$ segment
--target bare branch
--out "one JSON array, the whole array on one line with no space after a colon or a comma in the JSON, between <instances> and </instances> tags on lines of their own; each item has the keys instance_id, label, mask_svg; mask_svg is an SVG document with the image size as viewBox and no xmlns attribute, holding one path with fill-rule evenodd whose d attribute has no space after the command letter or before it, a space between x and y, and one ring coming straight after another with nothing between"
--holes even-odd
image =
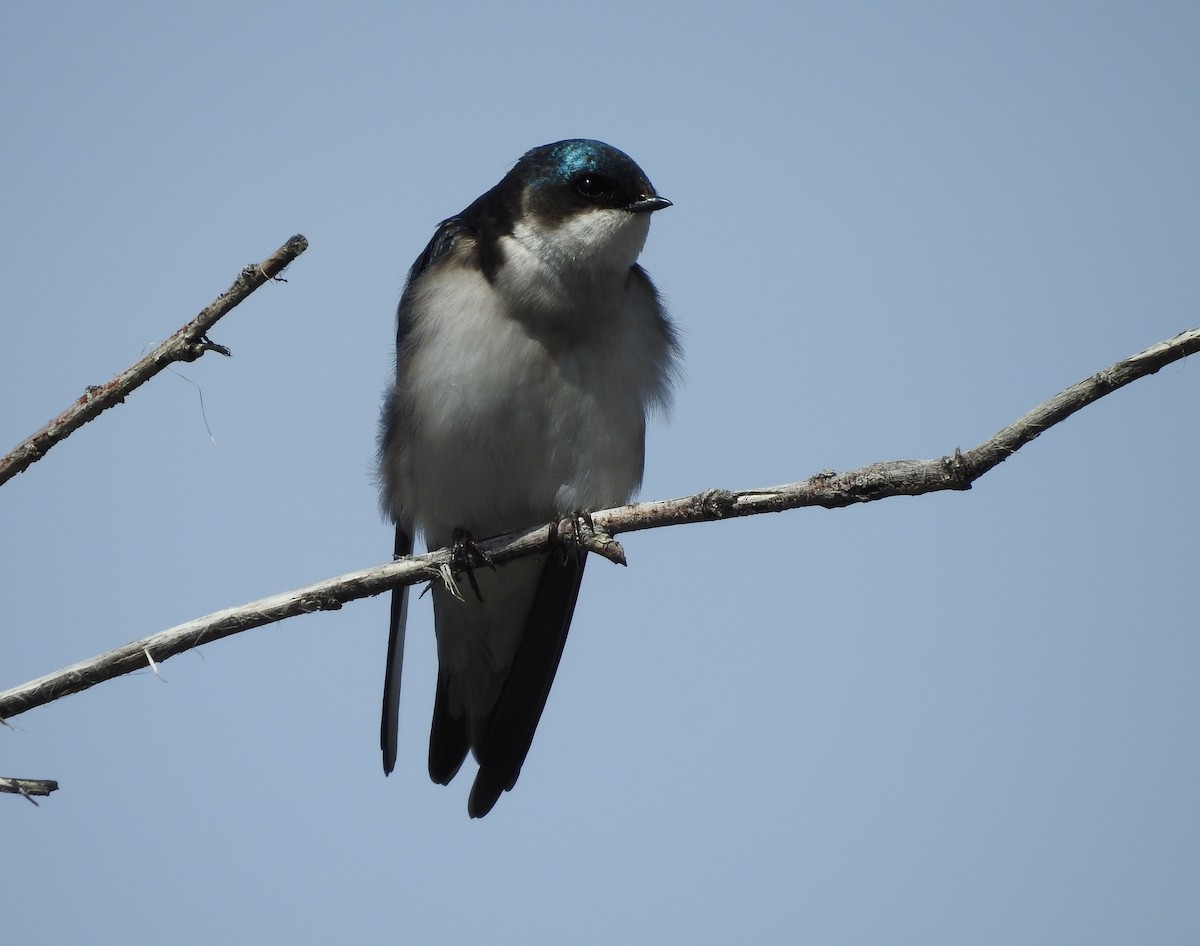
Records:
<instances>
[{"instance_id":1,"label":"bare branch","mask_svg":"<svg viewBox=\"0 0 1200 946\"><path fill-rule=\"evenodd\" d=\"M612 535L672 525L710 521L811 506L838 508L900 495L911 496L946 490L968 490L973 482L1050 427L1106 394L1200 350L1200 327L1141 352L1061 392L975 448L930 460L894 460L842 473L824 471L803 481L769 488L738 491L715 489L677 499L639 503L593 513L588 524L569 519L480 543L480 547L496 564L569 545L584 547L622 563L623 551ZM392 588L440 578L440 568L451 563L451 550L445 549L341 576L197 619L0 693L0 721L122 674L149 667L195 646L299 614L339 608L346 602L381 593Z\"/></svg>"},{"instance_id":2,"label":"bare branch","mask_svg":"<svg viewBox=\"0 0 1200 946\"><path fill-rule=\"evenodd\" d=\"M832 509L901 495L914 496L938 491L970 489L972 483L1046 430L1109 393L1200 350L1200 327L1184 332L1117 363L1060 392L974 448L931 460L898 460L878 463L844 473L825 471L802 482L762 489L736 492L716 490L680 499L634 505L611 511L621 518L617 526L607 513L594 514L595 525L613 533L815 506Z\"/></svg>"},{"instance_id":3,"label":"bare branch","mask_svg":"<svg viewBox=\"0 0 1200 946\"><path fill-rule=\"evenodd\" d=\"M12 778L0 776L0 793L10 793L22 795L34 805L38 804L32 796L45 796L59 789L58 782L51 780L43 780Z\"/></svg>"},{"instance_id":4,"label":"bare branch","mask_svg":"<svg viewBox=\"0 0 1200 946\"><path fill-rule=\"evenodd\" d=\"M305 237L297 234L263 262L245 267L231 286L197 316L169 337L150 353L103 385L89 386L83 395L61 414L0 459L0 485L26 469L56 444L109 408L121 403L130 393L172 363L194 361L209 350L228 356L228 349L209 340L205 335L219 320L263 284L276 278L308 245Z\"/></svg>"}]
</instances>

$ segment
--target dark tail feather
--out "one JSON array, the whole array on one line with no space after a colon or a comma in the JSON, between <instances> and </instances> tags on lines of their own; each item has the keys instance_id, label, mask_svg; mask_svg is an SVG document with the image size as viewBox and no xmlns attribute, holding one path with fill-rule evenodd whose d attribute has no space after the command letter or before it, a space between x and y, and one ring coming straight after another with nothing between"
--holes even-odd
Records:
<instances>
[{"instance_id":1,"label":"dark tail feather","mask_svg":"<svg viewBox=\"0 0 1200 946\"><path fill-rule=\"evenodd\" d=\"M449 677L443 672L439 672L430 739L428 764L430 777L435 783L446 785L452 780L459 770L469 751L469 736L466 716L455 718L448 709Z\"/></svg>"},{"instance_id":2,"label":"dark tail feather","mask_svg":"<svg viewBox=\"0 0 1200 946\"><path fill-rule=\"evenodd\" d=\"M392 590L388 648L382 709L380 737L384 772L389 775L393 770L397 759L399 705L407 613L410 585ZM394 555L397 559L411 554L413 547L412 534L397 526Z\"/></svg>"},{"instance_id":3,"label":"dark tail feather","mask_svg":"<svg viewBox=\"0 0 1200 946\"><path fill-rule=\"evenodd\" d=\"M586 555L581 553L562 556L551 554L547 558L519 648L515 656L502 692L490 719L487 737L478 756L480 765L467 806L471 817L483 817L492 809L501 794L514 786L531 745L560 661L580 587Z\"/></svg>"}]
</instances>

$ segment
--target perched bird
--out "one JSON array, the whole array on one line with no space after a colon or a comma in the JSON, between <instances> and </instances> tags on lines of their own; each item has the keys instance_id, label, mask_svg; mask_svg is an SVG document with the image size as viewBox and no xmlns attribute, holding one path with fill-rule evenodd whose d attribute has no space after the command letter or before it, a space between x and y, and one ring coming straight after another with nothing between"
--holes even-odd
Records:
<instances>
[{"instance_id":1,"label":"perched bird","mask_svg":"<svg viewBox=\"0 0 1200 946\"><path fill-rule=\"evenodd\" d=\"M627 502L642 481L646 413L666 406L677 352L675 333L648 275L637 263L654 212L670 206L630 156L600 141L572 138L527 151L499 183L440 226L411 269L398 307L395 379L384 402L378 447L382 508L396 524L396 557L412 553L414 530L421 530L430 550L448 545L465 535L481 538ZM483 817L518 779L557 669L580 587L585 555L555 552L473 572L478 587L459 594L439 582L432 589L439 670L429 749L429 774L436 783L448 784L471 751L479 765L467 808L471 817ZM393 592L381 732L384 771L390 773L396 761L399 699L408 592L404 587Z\"/></svg>"}]
</instances>

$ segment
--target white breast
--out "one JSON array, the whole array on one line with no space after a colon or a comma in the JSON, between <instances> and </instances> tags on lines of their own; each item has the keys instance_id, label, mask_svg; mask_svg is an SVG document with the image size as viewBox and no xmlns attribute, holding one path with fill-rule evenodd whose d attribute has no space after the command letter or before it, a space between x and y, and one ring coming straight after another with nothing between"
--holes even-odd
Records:
<instances>
[{"instance_id":1,"label":"white breast","mask_svg":"<svg viewBox=\"0 0 1200 946\"><path fill-rule=\"evenodd\" d=\"M414 409L413 442L406 445L410 463L401 488L408 514L435 545L448 542L452 528L463 527L479 537L546 521L557 515L615 505L627 501L641 480L646 410L663 395L667 354L656 299L641 283L627 277L581 288L550 269L552 278L537 278L545 269L519 242L508 240L502 277L492 286L479 271L446 267L426 274L414 302L420 316L412 330L421 333L403 379ZM581 302L564 305L563 294Z\"/></svg>"}]
</instances>

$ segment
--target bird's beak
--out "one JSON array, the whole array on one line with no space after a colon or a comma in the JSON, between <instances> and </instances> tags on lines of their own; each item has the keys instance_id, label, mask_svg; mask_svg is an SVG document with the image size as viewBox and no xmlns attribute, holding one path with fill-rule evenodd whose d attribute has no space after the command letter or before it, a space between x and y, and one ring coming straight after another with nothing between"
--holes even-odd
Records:
<instances>
[{"instance_id":1,"label":"bird's beak","mask_svg":"<svg viewBox=\"0 0 1200 946\"><path fill-rule=\"evenodd\" d=\"M625 209L631 212L638 213L647 213L657 211L672 206L672 202L664 197L656 196L647 197L643 196L638 199L627 206Z\"/></svg>"}]
</instances>

